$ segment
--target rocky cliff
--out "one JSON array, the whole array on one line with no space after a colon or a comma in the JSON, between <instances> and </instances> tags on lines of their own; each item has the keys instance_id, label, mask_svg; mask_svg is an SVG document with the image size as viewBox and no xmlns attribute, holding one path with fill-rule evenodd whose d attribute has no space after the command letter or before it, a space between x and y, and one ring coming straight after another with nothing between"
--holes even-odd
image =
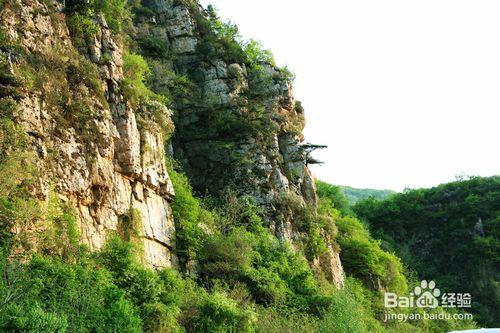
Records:
<instances>
[{"instance_id":1,"label":"rocky cliff","mask_svg":"<svg viewBox=\"0 0 500 333\"><path fill-rule=\"evenodd\" d=\"M9 0L3 6L0 19L4 37L10 46L1 51L6 59L0 87L1 97L13 100L18 107L9 116L22 126L37 157L37 166L42 171L34 190L40 200L47 200L51 191L76 209L83 242L93 249L102 248L109 230L116 230L124 235L131 234L125 230L132 227L137 233L143 246L146 263L155 268L173 266L176 260L172 249L175 230L170 204L175 195L165 161L168 154L179 161L198 193L219 197L229 192L250 197L265 211L269 226L280 239L298 244L303 241L302 231L296 222L303 207L316 207L316 197L313 178L307 166L307 150L303 144L304 110L293 97L291 77L287 70L275 66L269 58L244 57L223 38L228 33L211 21L213 13L204 10L196 2L172 0L147 0L137 7L126 37L113 31L103 15L96 13L90 16L92 32L75 29L75 21L86 19L83 15L70 15L68 9L75 1ZM128 93L123 57L131 50L138 52L148 61L151 71L148 83L154 94L169 96L168 102L156 99L138 103ZM314 265L327 272L326 276L338 286L343 286L343 271L334 241L328 238L328 251L319 257L311 258ZM172 139L168 141L173 129L172 121L176 128Z\"/></svg>"},{"instance_id":2,"label":"rocky cliff","mask_svg":"<svg viewBox=\"0 0 500 333\"><path fill-rule=\"evenodd\" d=\"M205 39L210 38L210 31L203 31L204 26L204 11L194 3L178 1L148 1L147 5L151 11L144 15L138 15L136 38L143 41L161 41L171 53L163 57L155 57L167 69L188 77L193 84L189 95L176 100L177 115L174 142L174 155L181 161L195 188L202 193L207 190L214 195L231 188L241 194L245 193L254 197L272 213L277 213L276 202L283 193L295 193L308 204L315 205L316 198L313 178L306 164L306 153L301 147L304 118L303 109L293 96L291 80L283 70L267 62L262 62L256 70L248 60L229 54L228 50L207 45ZM286 219L277 228L277 233L284 238L291 238L291 221ZM240 128L241 124L233 124L236 117L243 120L247 128Z\"/></svg>"},{"instance_id":3,"label":"rocky cliff","mask_svg":"<svg viewBox=\"0 0 500 333\"><path fill-rule=\"evenodd\" d=\"M26 1L5 8L1 14L2 25L8 38L19 43L23 51L38 60L30 69L26 63L11 63L9 70L13 75L22 76L21 70L37 72L42 82L36 82L35 89L21 89L18 98L19 107L14 116L22 125L39 157L39 167L47 172L42 173L37 191L40 199L47 200L51 186L62 199L70 202L77 209L83 241L93 249L99 249L105 242L107 231L119 229L124 221L131 218L133 209L140 213L140 231L144 244L147 262L154 267L164 267L172 265L171 238L174 231L169 202L174 193L165 165L162 133L146 129L139 130L136 117L136 112L119 92L119 82L123 80L122 65L122 52L113 40L109 29L102 18L97 18L99 29L93 42L81 55L72 44L61 7L49 7L44 2ZM80 70L85 71L97 70L95 87L79 77L90 73L75 73ZM162 105L150 105L145 108L163 108L162 112L170 112ZM72 114L86 111L91 112L91 117ZM56 61L55 54L64 58ZM92 89L102 93L102 97ZM141 110L146 113L151 110Z\"/></svg>"}]
</instances>

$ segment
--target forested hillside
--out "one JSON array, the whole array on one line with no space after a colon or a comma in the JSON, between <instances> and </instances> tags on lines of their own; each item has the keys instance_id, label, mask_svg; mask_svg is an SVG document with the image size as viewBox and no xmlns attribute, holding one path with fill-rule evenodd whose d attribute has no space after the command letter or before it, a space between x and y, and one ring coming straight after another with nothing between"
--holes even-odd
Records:
<instances>
[{"instance_id":1,"label":"forested hillside","mask_svg":"<svg viewBox=\"0 0 500 333\"><path fill-rule=\"evenodd\" d=\"M431 189L410 190L400 194L396 194L383 201L372 199L359 202L354 208L357 215L367 222L375 238L382 239L382 248L398 254L406 266L415 271L421 279L434 279L443 290L458 293L471 293L473 302L470 310L476 314L476 320L486 326L500 326L500 284L500 176L490 178L474 177L470 179L441 185Z\"/></svg>"},{"instance_id":2,"label":"forested hillside","mask_svg":"<svg viewBox=\"0 0 500 333\"><path fill-rule=\"evenodd\" d=\"M389 190L365 189L355 188L347 186L341 186L342 192L347 198L351 204L355 204L359 201L371 197L382 200L397 192Z\"/></svg>"}]
</instances>

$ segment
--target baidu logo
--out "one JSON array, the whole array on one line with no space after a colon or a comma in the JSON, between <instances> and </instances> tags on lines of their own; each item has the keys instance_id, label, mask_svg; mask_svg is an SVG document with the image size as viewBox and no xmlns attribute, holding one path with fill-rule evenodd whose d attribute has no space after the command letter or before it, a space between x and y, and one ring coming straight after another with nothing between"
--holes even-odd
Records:
<instances>
[{"instance_id":1,"label":"baidu logo","mask_svg":"<svg viewBox=\"0 0 500 333\"><path fill-rule=\"evenodd\" d=\"M434 287L436 286L434 281L427 282L426 280L422 280L420 286L414 287L414 293L415 297L419 297L416 300L416 306L423 308L436 308L439 304L438 298L441 294L440 290Z\"/></svg>"},{"instance_id":2,"label":"baidu logo","mask_svg":"<svg viewBox=\"0 0 500 333\"><path fill-rule=\"evenodd\" d=\"M451 307L466 308L471 307L471 295L468 293L443 293L436 287L436 283L433 281L422 280L419 285L415 287L412 293L408 296L399 296L395 293L387 292L384 295L384 306L387 308L397 308L395 307L410 308L414 307L423 308L436 308L439 306L444 307Z\"/></svg>"}]
</instances>

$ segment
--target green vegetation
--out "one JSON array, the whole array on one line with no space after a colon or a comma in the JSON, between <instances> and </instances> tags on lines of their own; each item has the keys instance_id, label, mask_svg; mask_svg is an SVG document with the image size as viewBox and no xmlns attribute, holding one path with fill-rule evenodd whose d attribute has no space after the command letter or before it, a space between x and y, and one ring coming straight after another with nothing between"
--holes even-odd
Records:
<instances>
[{"instance_id":1,"label":"green vegetation","mask_svg":"<svg viewBox=\"0 0 500 333\"><path fill-rule=\"evenodd\" d=\"M315 258L323 254L327 251L327 241L333 241L336 234L336 229L333 221L330 217L328 208L321 204L317 212L314 207L308 206L300 196L291 192L285 192L280 195L276 201L277 207L283 211L289 211L293 217L293 227L297 233L301 236L302 249L307 259L311 261Z\"/></svg>"},{"instance_id":2,"label":"green vegetation","mask_svg":"<svg viewBox=\"0 0 500 333\"><path fill-rule=\"evenodd\" d=\"M137 54L125 53L123 56L123 69L124 79L121 83L121 87L125 97L133 104L137 105L140 102L144 102L150 100L158 100L162 102L165 102L160 95L158 95L151 91L146 85L146 81L151 72L148 64L143 57Z\"/></svg>"},{"instance_id":3,"label":"green vegetation","mask_svg":"<svg viewBox=\"0 0 500 333\"><path fill-rule=\"evenodd\" d=\"M351 208L350 203L347 198L343 192L341 187L329 184L325 182L318 180L317 179L316 184L317 193L320 198L326 198L330 201L331 205L343 215L352 215L352 211Z\"/></svg>"},{"instance_id":4,"label":"green vegetation","mask_svg":"<svg viewBox=\"0 0 500 333\"><path fill-rule=\"evenodd\" d=\"M151 75L148 76L147 83L155 93L165 96L166 100L171 107L176 102L187 102L192 97L193 83L187 76L178 74L170 67L163 62L158 60L156 57L152 58L150 54L148 57L148 52L152 52L145 46L141 45L141 51L146 54L145 56L151 69Z\"/></svg>"},{"instance_id":5,"label":"green vegetation","mask_svg":"<svg viewBox=\"0 0 500 333\"><path fill-rule=\"evenodd\" d=\"M338 229L338 237L336 238L341 250L340 255L342 263L354 290L354 298L361 302L362 309L369 315L365 323L371 323L367 331L374 332L392 331L399 332L410 332L416 330L438 332L475 327L470 321L416 321L405 324L392 323L384 328L379 325L380 315L384 312L382 292L387 291L395 292L399 295L406 295L416 282L412 275L405 270L400 259L393 253L385 248L380 241L374 239L365 225L355 217L353 213L345 204L347 199L342 197L339 187L322 182L318 182L319 206L329 207L330 211L329 215L333 218ZM396 310L404 313L405 309ZM436 311L444 310L439 307ZM337 207L343 211L340 211L333 207Z\"/></svg>"},{"instance_id":6,"label":"green vegetation","mask_svg":"<svg viewBox=\"0 0 500 333\"><path fill-rule=\"evenodd\" d=\"M477 321L484 325L491 326L500 326L499 307L500 307L499 266L500 233L498 228L500 220L500 177L496 176L489 178L476 177L438 186L431 189L409 190L403 193L394 195L382 202L372 198L360 202L353 208L359 216L368 222L375 236L381 240L384 248L397 253L406 265L415 270L421 279L434 279L442 291L458 293L471 293L473 303L470 310L475 314Z\"/></svg>"},{"instance_id":7,"label":"green vegetation","mask_svg":"<svg viewBox=\"0 0 500 333\"><path fill-rule=\"evenodd\" d=\"M132 21L131 10L132 6L137 5L137 1L121 0L90 0L86 1L74 0L65 0L66 11L69 16L68 21L68 26L73 37L84 43L77 43L77 46L86 46L97 31L95 23L96 14L102 14L111 30L115 33L118 34L131 25Z\"/></svg>"},{"instance_id":8,"label":"green vegetation","mask_svg":"<svg viewBox=\"0 0 500 333\"><path fill-rule=\"evenodd\" d=\"M123 55L123 74L124 78L120 83L120 89L124 97L137 110L137 117L140 129L147 129L152 132L162 131L166 141L173 132L174 127L163 105L171 104L166 94L162 91L156 93L146 84L151 77L152 72L146 59L130 50L135 49L135 44L125 33L132 25L133 10L142 8L138 1L122 0L109 0L74 1L66 1L67 24L74 44L84 55L88 53L88 47L93 44L99 25L99 15L103 16L114 35L114 39L126 50ZM96 94L103 105L107 106L99 76L95 69L96 65L83 58L77 66L69 65L68 70L68 76L72 89L75 86L71 80L77 80L76 85L82 82ZM96 116L92 106L88 104L86 100L82 103L72 103L68 108L71 114L76 115L81 124ZM100 62L104 63L110 60L110 54L103 54ZM146 44L150 47L158 49L161 45L157 42ZM182 83L180 78L175 77L177 83ZM88 73L89 77L85 77L82 73Z\"/></svg>"},{"instance_id":9,"label":"green vegetation","mask_svg":"<svg viewBox=\"0 0 500 333\"><path fill-rule=\"evenodd\" d=\"M380 243L372 238L367 228L356 218L352 216L352 213L343 206L344 212L342 213L334 208L339 203L346 203L346 198L339 192L339 188L323 182L318 182L318 193L320 200L320 206L330 207L330 216L332 216L338 229L338 235L337 239L341 249L341 259L346 273L359 279L369 288L376 290L380 289L393 291L401 295L405 294L408 289L407 282L403 272L403 268L399 258L393 254L385 251L380 247Z\"/></svg>"},{"instance_id":10,"label":"green vegetation","mask_svg":"<svg viewBox=\"0 0 500 333\"><path fill-rule=\"evenodd\" d=\"M12 118L17 108L16 106L16 102L19 98L21 94L22 84L20 81L12 71L12 62L17 60L23 53L23 52L19 45L9 40L9 39L1 26L0 29L0 117Z\"/></svg>"},{"instance_id":11,"label":"green vegetation","mask_svg":"<svg viewBox=\"0 0 500 333\"><path fill-rule=\"evenodd\" d=\"M350 204L354 205L359 201L366 199L370 197L381 200L385 199L393 194L397 193L396 192L389 190L364 189L360 189L347 186L339 186L344 194L348 200Z\"/></svg>"},{"instance_id":12,"label":"green vegetation","mask_svg":"<svg viewBox=\"0 0 500 333\"><path fill-rule=\"evenodd\" d=\"M30 185L34 180L35 169L33 168L34 159L33 155L27 152L27 139L23 131L9 119L4 118L0 120L0 237L0 245L6 246L10 244L12 236L11 229L18 223L29 224L38 214L38 204L28 196L28 190Z\"/></svg>"},{"instance_id":13,"label":"green vegetation","mask_svg":"<svg viewBox=\"0 0 500 333\"><path fill-rule=\"evenodd\" d=\"M0 31L0 90L0 116L13 119L17 108L16 103L27 93L34 90L39 91L46 110L61 124L71 125L76 129L84 133L92 131L91 119L97 116L96 109L106 107L107 103L97 67L85 57L70 49L62 49L58 47L46 52L35 52L27 54L16 42L11 41Z\"/></svg>"},{"instance_id":14,"label":"green vegetation","mask_svg":"<svg viewBox=\"0 0 500 333\"><path fill-rule=\"evenodd\" d=\"M190 183L186 176L180 172L175 170L172 166L169 169L169 175L172 181L176 195L172 204L173 215L176 226L175 244L175 248L180 264L182 270L187 271L190 260L193 260L201 245L202 230L200 229L200 225L211 225L213 218L212 213L204 209L198 199L194 197ZM172 165L171 161L169 164Z\"/></svg>"}]
</instances>

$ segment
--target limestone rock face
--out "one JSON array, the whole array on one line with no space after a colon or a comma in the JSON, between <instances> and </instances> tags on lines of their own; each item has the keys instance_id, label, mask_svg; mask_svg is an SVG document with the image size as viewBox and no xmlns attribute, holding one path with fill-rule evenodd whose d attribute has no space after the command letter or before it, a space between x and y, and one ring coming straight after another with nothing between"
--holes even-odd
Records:
<instances>
[{"instance_id":1,"label":"limestone rock face","mask_svg":"<svg viewBox=\"0 0 500 333\"><path fill-rule=\"evenodd\" d=\"M340 258L338 250L335 250L331 244L328 247L327 252L318 258L313 261L313 267L319 268L326 276L327 280L333 283L336 287L340 289L344 288L345 281L342 264Z\"/></svg>"},{"instance_id":2,"label":"limestone rock face","mask_svg":"<svg viewBox=\"0 0 500 333\"><path fill-rule=\"evenodd\" d=\"M246 64L220 54L204 44L205 33L199 25L199 16L204 14L202 9L185 6L182 1L149 0L146 4L153 14L136 22L139 40L149 38L162 41L164 45L169 45L174 56L172 62L165 65L177 73L190 78L195 84L193 95L178 102L177 111L176 135L173 143L174 155L182 164L194 187L202 193L207 191L216 196L229 189L241 195L250 195L265 210L269 220L275 222L271 227L279 238L293 242L301 237L295 227L293 214L279 206L280 198L287 195L301 200L303 204L315 207L317 200L313 176L307 166L307 157L302 146L304 139L301 133L305 123L302 109L293 96L291 81L282 70L269 63L261 63L257 74ZM338 253L331 245L325 258L318 258L322 263L321 267L329 271L328 278L338 286L343 287L343 272ZM236 118L244 124L241 129L231 127L231 121ZM268 128L251 131L253 124L260 121ZM263 120L245 120L260 111ZM231 130L231 134L224 134L224 126L219 126L217 122L225 123Z\"/></svg>"},{"instance_id":3,"label":"limestone rock face","mask_svg":"<svg viewBox=\"0 0 500 333\"><path fill-rule=\"evenodd\" d=\"M62 107L51 105L40 90L32 89L24 93L19 102L18 120L24 127L39 157L40 165L45 171L39 190L41 199L46 199L51 187L64 200L68 200L75 207L78 214L82 241L92 249L98 249L103 246L110 231L119 229L123 220L133 215L139 216L141 228L140 233L143 244L145 261L153 268L169 267L176 263L172 253L173 219L169 201L175 196L165 163L164 139L161 133L145 129L140 130L136 117L137 110L125 101L119 90L119 84L123 78L121 49L113 39L104 18L96 18L98 30L95 40L88 47L77 51L72 45L63 14L52 12L43 1L20 1L21 9L13 11L8 8L0 14L1 26L7 28L7 34L14 40L19 40L24 50L41 58L49 58L53 52L58 52L61 57L68 53L67 63L80 56L83 63L87 59L98 65L99 84L104 92L105 100L87 95L93 115L85 124L77 124L80 119L61 124L61 115L65 112ZM61 85L69 85L70 77L62 77ZM61 70L70 64L62 63L54 70ZM182 30L170 32L175 36L184 34ZM81 97L74 92L70 99L77 99Z\"/></svg>"}]
</instances>

